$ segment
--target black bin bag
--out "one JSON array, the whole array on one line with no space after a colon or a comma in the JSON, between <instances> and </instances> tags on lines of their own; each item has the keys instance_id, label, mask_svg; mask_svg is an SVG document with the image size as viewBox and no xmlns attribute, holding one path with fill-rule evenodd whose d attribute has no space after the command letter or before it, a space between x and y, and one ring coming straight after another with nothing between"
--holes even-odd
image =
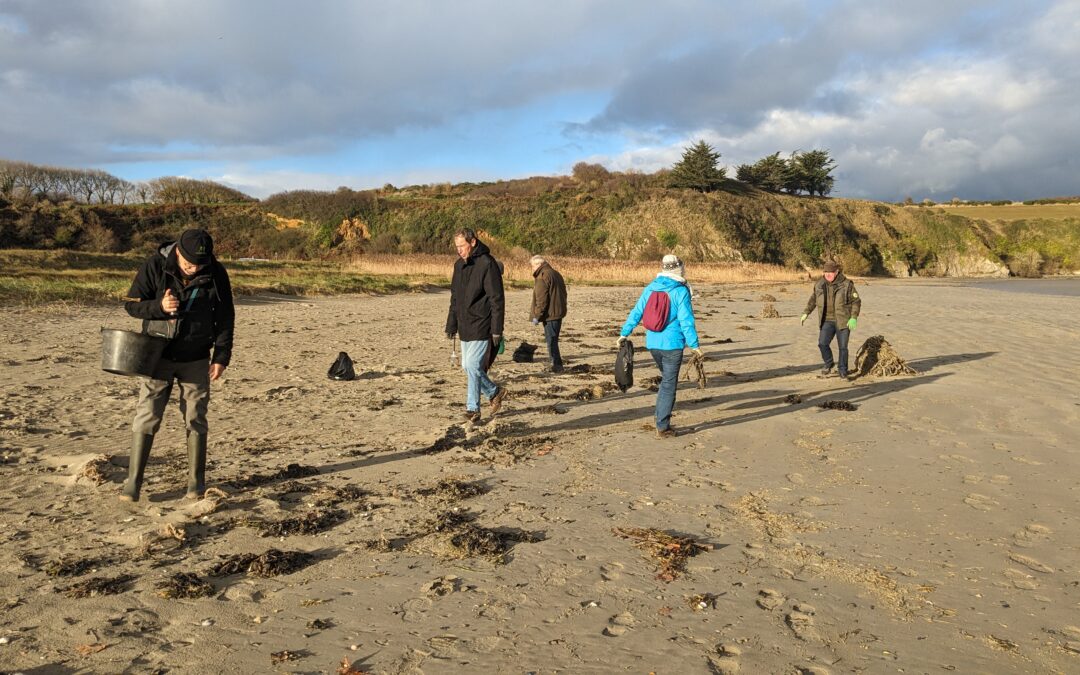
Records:
<instances>
[{"instance_id":1,"label":"black bin bag","mask_svg":"<svg viewBox=\"0 0 1080 675\"><path fill-rule=\"evenodd\" d=\"M350 381L356 378L353 362L346 352L340 352L336 359L329 369L328 374L329 379L340 381Z\"/></svg>"},{"instance_id":2,"label":"black bin bag","mask_svg":"<svg viewBox=\"0 0 1080 675\"><path fill-rule=\"evenodd\" d=\"M634 345L628 338L627 340L623 341L618 350L615 363L614 372L615 382L620 391L624 392L633 385Z\"/></svg>"}]
</instances>

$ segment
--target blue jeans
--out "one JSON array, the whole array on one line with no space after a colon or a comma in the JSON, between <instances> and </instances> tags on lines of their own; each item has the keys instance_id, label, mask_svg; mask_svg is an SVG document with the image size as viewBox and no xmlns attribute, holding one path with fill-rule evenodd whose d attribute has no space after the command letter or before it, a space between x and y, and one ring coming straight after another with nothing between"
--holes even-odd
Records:
<instances>
[{"instance_id":1,"label":"blue jeans","mask_svg":"<svg viewBox=\"0 0 1080 675\"><path fill-rule=\"evenodd\" d=\"M562 319L544 321L544 330L546 343L553 370L558 371L563 368L563 364L559 348L558 341L561 328Z\"/></svg>"},{"instance_id":2,"label":"blue jeans","mask_svg":"<svg viewBox=\"0 0 1080 675\"><path fill-rule=\"evenodd\" d=\"M484 359L491 344L489 340L481 340L477 341L460 341L462 365L467 377L467 391L466 410L472 412L479 412L481 393L489 399L497 393L498 387L491 381L482 367Z\"/></svg>"},{"instance_id":3,"label":"blue jeans","mask_svg":"<svg viewBox=\"0 0 1080 675\"><path fill-rule=\"evenodd\" d=\"M655 416L657 430L664 431L670 427L670 421L675 402L678 379L683 356L683 349L671 350L665 350L651 349L650 353L661 372L661 380L657 394Z\"/></svg>"},{"instance_id":4,"label":"blue jeans","mask_svg":"<svg viewBox=\"0 0 1080 675\"><path fill-rule=\"evenodd\" d=\"M820 328L818 344L824 364L827 368L831 368L834 364L833 354L831 348L831 342L835 335L839 350L839 361L838 372L842 378L848 375L848 345L851 331L846 327L838 330L834 321L824 321Z\"/></svg>"}]
</instances>

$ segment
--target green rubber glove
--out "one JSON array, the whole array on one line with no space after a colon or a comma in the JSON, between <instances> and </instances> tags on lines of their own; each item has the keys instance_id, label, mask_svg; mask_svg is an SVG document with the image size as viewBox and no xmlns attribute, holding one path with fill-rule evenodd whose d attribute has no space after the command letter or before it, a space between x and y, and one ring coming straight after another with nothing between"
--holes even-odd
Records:
<instances>
[{"instance_id":1,"label":"green rubber glove","mask_svg":"<svg viewBox=\"0 0 1080 675\"><path fill-rule=\"evenodd\" d=\"M848 319L847 325L848 329L852 330L856 329L857 321L855 317L852 317Z\"/></svg>"},{"instance_id":2,"label":"green rubber glove","mask_svg":"<svg viewBox=\"0 0 1080 675\"><path fill-rule=\"evenodd\" d=\"M808 315L804 313L800 317L800 325L804 324L806 319L807 319Z\"/></svg>"}]
</instances>

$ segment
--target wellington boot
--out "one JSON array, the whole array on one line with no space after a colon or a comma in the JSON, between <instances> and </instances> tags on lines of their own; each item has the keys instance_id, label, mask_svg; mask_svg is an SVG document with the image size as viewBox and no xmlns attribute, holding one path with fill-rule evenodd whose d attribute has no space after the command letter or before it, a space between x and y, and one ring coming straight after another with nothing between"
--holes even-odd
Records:
<instances>
[{"instance_id":1,"label":"wellington boot","mask_svg":"<svg viewBox=\"0 0 1080 675\"><path fill-rule=\"evenodd\" d=\"M205 474L207 443L207 435L193 432L189 432L187 436L188 466L188 485L185 497L189 499L200 499L204 496L205 488Z\"/></svg>"},{"instance_id":2,"label":"wellington boot","mask_svg":"<svg viewBox=\"0 0 1080 675\"><path fill-rule=\"evenodd\" d=\"M122 489L121 500L135 502L139 500L144 471L153 443L154 435L148 434L134 433L133 442L129 458L128 477Z\"/></svg>"}]
</instances>

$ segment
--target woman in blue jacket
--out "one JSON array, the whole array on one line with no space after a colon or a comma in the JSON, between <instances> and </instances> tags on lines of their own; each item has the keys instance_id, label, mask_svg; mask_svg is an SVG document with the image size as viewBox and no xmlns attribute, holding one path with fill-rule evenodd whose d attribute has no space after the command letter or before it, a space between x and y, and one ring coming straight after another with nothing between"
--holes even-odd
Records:
<instances>
[{"instance_id":1,"label":"woman in blue jacket","mask_svg":"<svg viewBox=\"0 0 1080 675\"><path fill-rule=\"evenodd\" d=\"M684 276L685 270L683 263L678 257L669 254L664 256L658 276L644 290L622 328L617 343L620 347L644 317L650 297L657 292L667 293L669 312L664 326L658 330L651 330L646 326L646 346L650 351L662 375L657 395L655 416L657 436L661 438L671 438L677 434L670 421L675 401L678 378L685 346L697 355L701 356L689 288Z\"/></svg>"}]
</instances>

